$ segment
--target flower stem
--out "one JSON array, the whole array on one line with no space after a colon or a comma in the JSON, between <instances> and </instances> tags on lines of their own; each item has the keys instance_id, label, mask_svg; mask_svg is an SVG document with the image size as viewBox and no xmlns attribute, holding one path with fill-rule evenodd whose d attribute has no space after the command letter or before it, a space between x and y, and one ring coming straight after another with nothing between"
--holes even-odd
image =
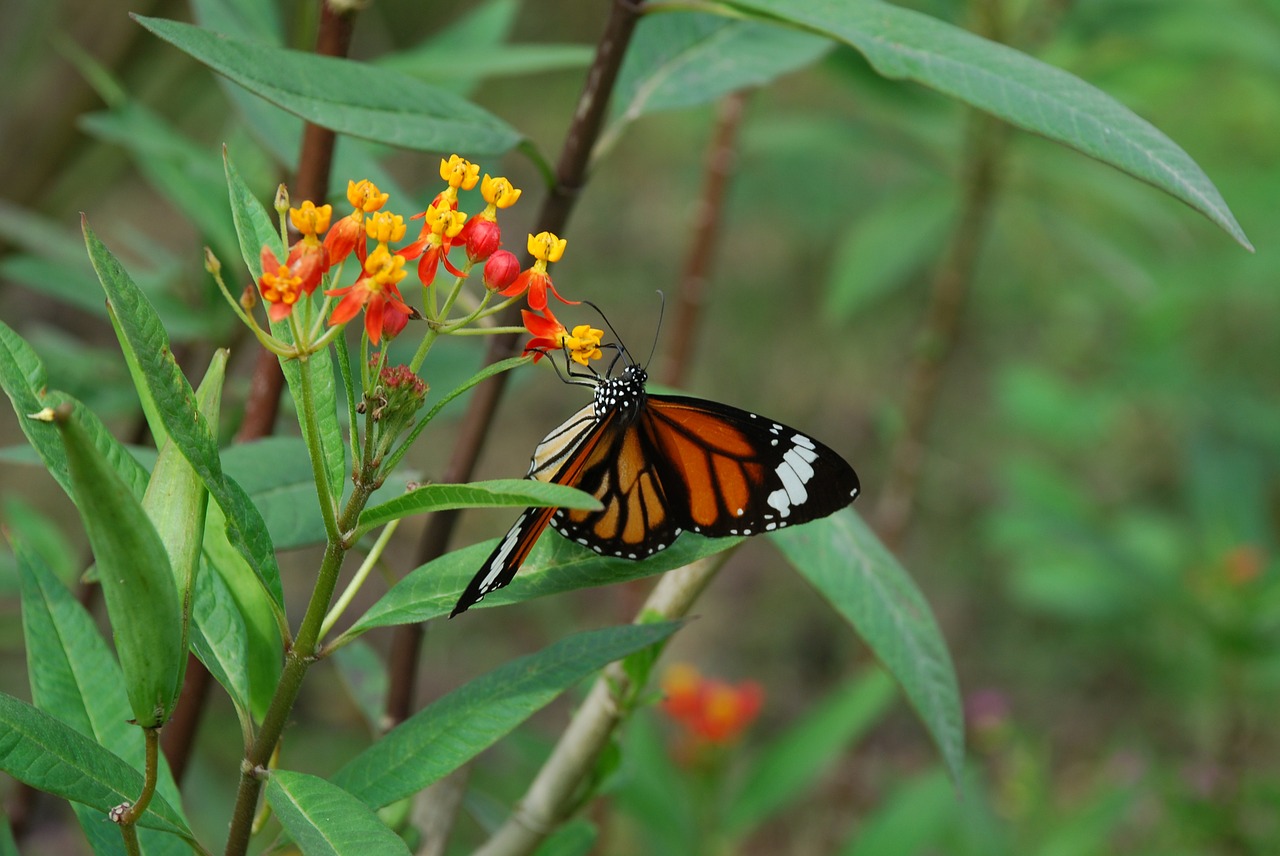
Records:
<instances>
[{"instance_id":1,"label":"flower stem","mask_svg":"<svg viewBox=\"0 0 1280 856\"><path fill-rule=\"evenodd\" d=\"M340 539L331 539L326 547L308 607L292 646L286 654L283 671L258 733L241 765L241 777L225 853L229 856L243 856L248 847L256 807L269 762L287 722L307 671L314 660L324 620L347 549ZM340 532L353 528L373 489L361 480L347 503L337 527Z\"/></svg>"},{"instance_id":2,"label":"flower stem","mask_svg":"<svg viewBox=\"0 0 1280 856\"><path fill-rule=\"evenodd\" d=\"M388 524L379 535L370 551L352 579L324 619L320 633L320 638L325 638L359 591L367 577L381 557L386 546L402 520L398 519Z\"/></svg>"},{"instance_id":3,"label":"flower stem","mask_svg":"<svg viewBox=\"0 0 1280 856\"><path fill-rule=\"evenodd\" d=\"M145 747L144 776L143 787L138 797L133 803L121 808L116 820L119 825L126 852L132 856L141 853L136 824L148 807L154 795L158 778L159 728L143 728Z\"/></svg>"},{"instance_id":4,"label":"flower stem","mask_svg":"<svg viewBox=\"0 0 1280 856\"><path fill-rule=\"evenodd\" d=\"M337 526L335 505L325 466L325 456L317 422L317 412L312 384L312 361L306 357L300 357L299 362L299 371L303 412L301 421L304 429L304 439L307 445L318 495L321 513L327 536L331 543L340 540L340 531Z\"/></svg>"}]
</instances>

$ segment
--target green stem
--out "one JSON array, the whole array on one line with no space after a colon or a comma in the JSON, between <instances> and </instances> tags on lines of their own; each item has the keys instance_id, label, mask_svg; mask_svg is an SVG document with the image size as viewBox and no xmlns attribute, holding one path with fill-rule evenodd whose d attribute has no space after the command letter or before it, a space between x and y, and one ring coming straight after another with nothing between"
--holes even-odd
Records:
<instances>
[{"instance_id":1,"label":"green stem","mask_svg":"<svg viewBox=\"0 0 1280 856\"><path fill-rule=\"evenodd\" d=\"M401 521L397 519L387 525L379 535L370 551L352 579L325 618L320 631L320 638L324 638L331 630L359 591L367 577L381 557L391 537L397 529Z\"/></svg>"},{"instance_id":2,"label":"green stem","mask_svg":"<svg viewBox=\"0 0 1280 856\"><path fill-rule=\"evenodd\" d=\"M318 431L317 416L311 377L312 365L308 357L299 357L299 369L303 414L301 421L304 428L304 439L307 444L323 520L327 536L332 543L340 540L340 532L336 519L335 506L324 463L325 459L322 442Z\"/></svg>"},{"instance_id":3,"label":"green stem","mask_svg":"<svg viewBox=\"0 0 1280 856\"><path fill-rule=\"evenodd\" d=\"M335 537L326 547L308 607L292 646L286 655L284 669L255 740L241 765L241 777L225 853L229 856L243 856L248 847L257 803L270 760L290 715L308 669L314 661L326 612L333 595L348 546ZM346 504L338 527L344 531L353 529L373 489L361 481Z\"/></svg>"},{"instance_id":4,"label":"green stem","mask_svg":"<svg viewBox=\"0 0 1280 856\"><path fill-rule=\"evenodd\" d=\"M137 799L119 815L118 821L126 851L131 856L141 853L136 824L148 807L154 795L158 778L159 728L143 728L145 747L144 778L143 788Z\"/></svg>"},{"instance_id":5,"label":"green stem","mask_svg":"<svg viewBox=\"0 0 1280 856\"><path fill-rule=\"evenodd\" d=\"M353 474L360 471L362 467L362 460L359 439L359 425L356 408L357 404L354 386L352 381L349 350L345 336L341 336L336 339L335 348L340 368L347 405L349 421L350 443L353 460Z\"/></svg>"},{"instance_id":6,"label":"green stem","mask_svg":"<svg viewBox=\"0 0 1280 856\"><path fill-rule=\"evenodd\" d=\"M440 332L434 325L425 332L423 339L409 364L410 370L416 374L424 361L429 351Z\"/></svg>"}]
</instances>

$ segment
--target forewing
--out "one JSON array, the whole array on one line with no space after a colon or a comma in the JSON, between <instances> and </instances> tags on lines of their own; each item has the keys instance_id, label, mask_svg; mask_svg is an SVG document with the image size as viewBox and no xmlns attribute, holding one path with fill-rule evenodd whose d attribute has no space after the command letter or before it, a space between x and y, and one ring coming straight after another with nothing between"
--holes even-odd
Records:
<instances>
[{"instance_id":1,"label":"forewing","mask_svg":"<svg viewBox=\"0 0 1280 856\"><path fill-rule=\"evenodd\" d=\"M650 395L641 422L660 463L659 479L669 500L669 512L678 527L711 536L751 535L824 517L848 505L859 494L859 481L852 467L837 453L804 433L767 418L719 403L688 397Z\"/></svg>"},{"instance_id":2,"label":"forewing","mask_svg":"<svg viewBox=\"0 0 1280 856\"><path fill-rule=\"evenodd\" d=\"M547 435L535 450L527 477L547 482L577 486L577 481L611 420L607 417L602 425L595 422L593 405L587 405ZM529 508L523 512L469 583L450 614L451 618L466 610L491 592L509 584L557 509L551 508Z\"/></svg>"}]
</instances>

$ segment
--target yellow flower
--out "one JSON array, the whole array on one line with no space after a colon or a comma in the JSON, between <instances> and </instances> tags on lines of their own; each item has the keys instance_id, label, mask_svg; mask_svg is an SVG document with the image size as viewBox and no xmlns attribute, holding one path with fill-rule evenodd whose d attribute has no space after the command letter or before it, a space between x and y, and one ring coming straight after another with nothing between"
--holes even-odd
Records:
<instances>
[{"instance_id":1,"label":"yellow flower","mask_svg":"<svg viewBox=\"0 0 1280 856\"><path fill-rule=\"evenodd\" d=\"M313 238L327 231L329 227L332 213L332 206L328 204L317 206L310 200L306 200L297 208L290 208L289 214L292 225L304 237Z\"/></svg>"},{"instance_id":2,"label":"yellow flower","mask_svg":"<svg viewBox=\"0 0 1280 856\"><path fill-rule=\"evenodd\" d=\"M603 330L597 329L585 324L575 326L570 335L561 335L561 343L568 351L571 358L576 362L584 366L588 365L590 360L599 359L603 356L599 346L603 335Z\"/></svg>"},{"instance_id":3,"label":"yellow flower","mask_svg":"<svg viewBox=\"0 0 1280 856\"><path fill-rule=\"evenodd\" d=\"M466 221L466 214L453 209L446 205L438 206L432 203L425 212L425 223L430 229L433 234L449 238L455 237L462 229Z\"/></svg>"},{"instance_id":4,"label":"yellow flower","mask_svg":"<svg viewBox=\"0 0 1280 856\"><path fill-rule=\"evenodd\" d=\"M363 179L358 182L352 181L348 182L347 198L356 210L366 213L371 213L380 209L389 200L389 193L382 193L373 182Z\"/></svg>"},{"instance_id":5,"label":"yellow flower","mask_svg":"<svg viewBox=\"0 0 1280 856\"><path fill-rule=\"evenodd\" d=\"M538 262L558 262L561 258L567 245L567 239L558 238L555 234L548 232L542 232L536 235L528 235L527 250Z\"/></svg>"},{"instance_id":6,"label":"yellow flower","mask_svg":"<svg viewBox=\"0 0 1280 856\"><path fill-rule=\"evenodd\" d=\"M406 231L406 225L402 216L385 211L379 211L366 219L365 226L367 236L383 245L401 240L404 236Z\"/></svg>"},{"instance_id":7,"label":"yellow flower","mask_svg":"<svg viewBox=\"0 0 1280 856\"><path fill-rule=\"evenodd\" d=\"M448 160L441 159L440 172L440 177L449 184L450 188L468 190L473 189L479 179L479 166L471 163L454 153Z\"/></svg>"},{"instance_id":8,"label":"yellow flower","mask_svg":"<svg viewBox=\"0 0 1280 856\"><path fill-rule=\"evenodd\" d=\"M488 205L494 208L505 209L512 206L520 198L522 191L516 188L504 177L492 177L486 173L481 183L481 194Z\"/></svg>"}]
</instances>

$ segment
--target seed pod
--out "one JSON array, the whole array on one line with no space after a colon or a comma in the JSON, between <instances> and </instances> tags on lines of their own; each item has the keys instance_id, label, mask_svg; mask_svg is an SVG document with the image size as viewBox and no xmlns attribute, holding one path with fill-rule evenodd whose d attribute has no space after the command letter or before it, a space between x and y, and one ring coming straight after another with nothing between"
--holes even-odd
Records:
<instances>
[{"instance_id":1,"label":"seed pod","mask_svg":"<svg viewBox=\"0 0 1280 856\"><path fill-rule=\"evenodd\" d=\"M165 546L139 501L97 448L70 404L63 404L54 414L63 438L74 496L96 561L117 652L125 678L126 689L137 725L157 728L170 716L187 653L182 643L182 608Z\"/></svg>"},{"instance_id":2,"label":"seed pod","mask_svg":"<svg viewBox=\"0 0 1280 856\"><path fill-rule=\"evenodd\" d=\"M195 577L199 567L208 498L207 488L173 441L169 439L160 450L142 501L142 507L150 519L166 550L181 606L181 650L187 651ZM198 408L212 429L217 427L220 408L220 399L228 352L223 348L216 352L196 394ZM185 670L185 658L175 687L180 691Z\"/></svg>"}]
</instances>

